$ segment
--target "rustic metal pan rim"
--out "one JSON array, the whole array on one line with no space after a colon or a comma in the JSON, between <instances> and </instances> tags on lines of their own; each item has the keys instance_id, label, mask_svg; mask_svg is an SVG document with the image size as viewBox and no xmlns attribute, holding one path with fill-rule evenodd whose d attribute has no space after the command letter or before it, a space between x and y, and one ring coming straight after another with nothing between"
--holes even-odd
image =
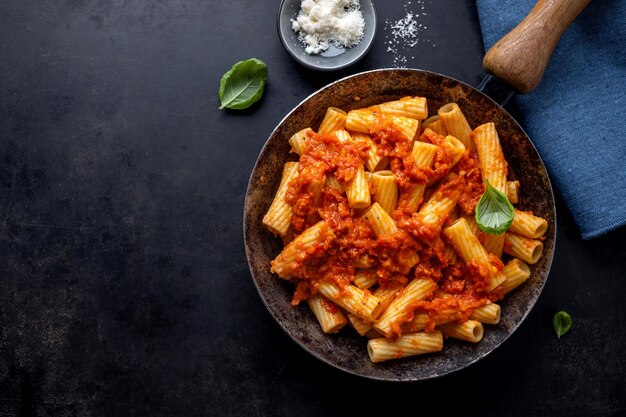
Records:
<instances>
[{"instance_id":1,"label":"rustic metal pan rim","mask_svg":"<svg viewBox=\"0 0 626 417\"><path fill-rule=\"evenodd\" d=\"M462 81L436 72L419 69L382 68L362 72L350 75L337 80L317 90L305 98L286 115L281 120L269 135L258 155L248 181L243 209L243 235L246 258L251 277L258 294L269 313L283 331L295 342L307 352L319 360L335 368L352 375L372 380L400 383L405 382L416 382L434 379L457 372L474 364L487 356L509 339L512 334L516 332L535 306L542 293L549 276L556 248L557 232L557 226L558 222L552 183L542 158L534 144L526 132L509 112L488 96L474 87ZM404 379L381 377L374 375L359 373L351 369L343 367L321 355L313 351L301 341L294 336L276 317L262 293L252 271L250 259L251 255L248 243L248 226L246 220L246 209L251 192L252 180L270 140L287 119L314 96L335 85L350 79L368 74L387 71L403 72L438 76L458 83L481 95L504 113L524 135L534 150L545 173L552 204L550 208L554 218L554 245L546 262L545 277L538 288L538 295L531 301L521 317L504 337L489 350L481 353L472 360L458 367L428 376Z\"/></svg>"}]
</instances>

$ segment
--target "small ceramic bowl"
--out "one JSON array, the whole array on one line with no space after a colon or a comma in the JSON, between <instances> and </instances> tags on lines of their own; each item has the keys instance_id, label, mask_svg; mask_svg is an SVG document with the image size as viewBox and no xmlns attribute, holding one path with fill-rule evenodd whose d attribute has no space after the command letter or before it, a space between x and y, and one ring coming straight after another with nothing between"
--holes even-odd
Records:
<instances>
[{"instance_id":1,"label":"small ceramic bowl","mask_svg":"<svg viewBox=\"0 0 626 417\"><path fill-rule=\"evenodd\" d=\"M325 52L310 55L305 52L305 46L298 38L298 34L293 31L291 20L296 18L301 8L301 0L282 0L278 12L277 24L279 37L284 47L291 56L302 65L309 68L322 71L329 71L338 70L350 66L366 55L372 44L376 31L376 14L374 6L371 0L361 0L360 4L365 23L363 39L352 48L338 48L333 45Z\"/></svg>"}]
</instances>

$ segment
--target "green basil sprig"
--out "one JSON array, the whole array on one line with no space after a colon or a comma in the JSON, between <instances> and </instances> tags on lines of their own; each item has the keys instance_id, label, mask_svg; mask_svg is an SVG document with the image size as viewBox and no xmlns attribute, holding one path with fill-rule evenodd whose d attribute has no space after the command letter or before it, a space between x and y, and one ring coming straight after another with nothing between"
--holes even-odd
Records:
<instances>
[{"instance_id":1,"label":"green basil sprig","mask_svg":"<svg viewBox=\"0 0 626 417\"><path fill-rule=\"evenodd\" d=\"M554 316L552 321L553 327L557 335L557 338L559 338L570 330L572 323L571 316L567 312L563 311L558 311Z\"/></svg>"},{"instance_id":2,"label":"green basil sprig","mask_svg":"<svg viewBox=\"0 0 626 417\"><path fill-rule=\"evenodd\" d=\"M504 233L510 226L513 220L514 214L514 209L506 195L492 186L485 179L486 189L479 201L476 207L475 219L479 227L483 232L494 235L499 235Z\"/></svg>"},{"instance_id":3,"label":"green basil sprig","mask_svg":"<svg viewBox=\"0 0 626 417\"><path fill-rule=\"evenodd\" d=\"M241 110L249 107L261 98L267 80L268 74L267 65L262 61L256 58L252 58L245 61L238 62L227 72L221 77L220 84L219 95L221 103L220 110L227 108Z\"/></svg>"}]
</instances>

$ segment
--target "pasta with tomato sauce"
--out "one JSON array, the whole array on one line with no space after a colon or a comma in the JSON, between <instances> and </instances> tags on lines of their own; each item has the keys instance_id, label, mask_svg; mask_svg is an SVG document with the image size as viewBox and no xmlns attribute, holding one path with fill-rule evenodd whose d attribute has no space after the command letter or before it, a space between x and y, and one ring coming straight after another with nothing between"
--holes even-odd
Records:
<instances>
[{"instance_id":1,"label":"pasta with tomato sauce","mask_svg":"<svg viewBox=\"0 0 626 417\"><path fill-rule=\"evenodd\" d=\"M443 350L444 338L454 338L476 344L483 336L483 324L498 324L501 312L497 300L529 278L530 270L524 262L537 262L546 221L530 213L517 210L513 225L501 238L481 232L474 219L476 206L485 189L485 179L498 178L498 188L506 195L508 184L516 184L515 194L519 193L519 183L507 180L507 164L493 123L486 123L467 133L468 124L460 108L452 102L439 110L438 131L420 125L428 115L425 98L406 97L399 100L347 112L332 107L328 112L321 133L306 127L289 140L299 158L285 169L279 190L263 223L273 233L282 237L285 244L283 251L271 262L271 272L295 284L292 306L307 301L325 332L334 333L349 322L359 334L369 337L368 354L374 362ZM458 131L464 125L463 138L457 138L448 133ZM514 256L505 267L503 253ZM329 115L338 115L328 123Z\"/></svg>"}]
</instances>

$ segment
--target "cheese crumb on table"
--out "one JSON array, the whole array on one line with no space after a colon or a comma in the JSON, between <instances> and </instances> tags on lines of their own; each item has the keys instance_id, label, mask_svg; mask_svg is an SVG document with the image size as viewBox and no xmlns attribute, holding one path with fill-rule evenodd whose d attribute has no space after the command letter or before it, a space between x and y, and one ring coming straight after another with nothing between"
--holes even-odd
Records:
<instances>
[{"instance_id":1,"label":"cheese crumb on table","mask_svg":"<svg viewBox=\"0 0 626 417\"><path fill-rule=\"evenodd\" d=\"M405 1L403 6L406 16L397 20L385 20L385 43L387 46L386 52L393 55L393 66L397 68L405 68L411 61L415 59L415 52L414 48L420 43L425 44L430 44L434 47L436 46L430 39L424 36L428 33L429 28L425 23L421 23L422 19L429 14L425 9L426 0Z\"/></svg>"},{"instance_id":2,"label":"cheese crumb on table","mask_svg":"<svg viewBox=\"0 0 626 417\"><path fill-rule=\"evenodd\" d=\"M301 9L296 19L292 19L292 29L299 34L299 38L305 45L305 53L310 54L318 54L327 50L331 44L339 48L346 48L354 46L359 43L363 36L365 24L358 0L302 0Z\"/></svg>"}]
</instances>

